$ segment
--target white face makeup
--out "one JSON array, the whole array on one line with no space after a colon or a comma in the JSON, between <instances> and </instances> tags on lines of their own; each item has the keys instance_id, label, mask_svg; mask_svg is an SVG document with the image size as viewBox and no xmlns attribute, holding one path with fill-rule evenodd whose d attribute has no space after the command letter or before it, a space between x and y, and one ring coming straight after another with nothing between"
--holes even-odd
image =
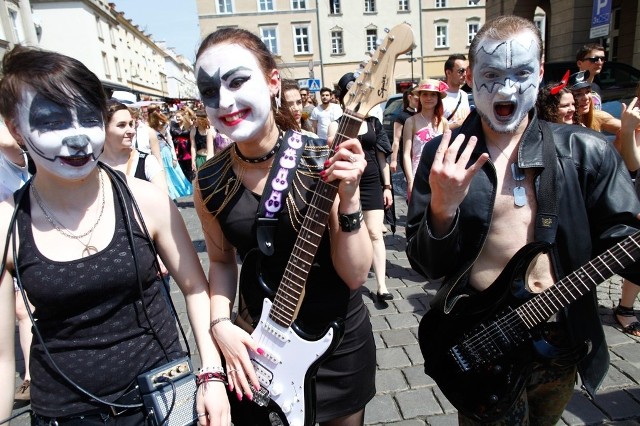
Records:
<instances>
[{"instance_id":1,"label":"white face makeup","mask_svg":"<svg viewBox=\"0 0 640 426\"><path fill-rule=\"evenodd\" d=\"M62 178L74 180L84 178L96 167L98 158L101 154L104 146L105 134L103 119L100 110L84 106L68 108L53 102L32 90L26 88L23 95L23 101L18 107L16 121L17 130L27 146L28 150L38 169L45 169L51 173Z\"/></svg>"},{"instance_id":2,"label":"white face makeup","mask_svg":"<svg viewBox=\"0 0 640 426\"><path fill-rule=\"evenodd\" d=\"M238 44L219 44L206 49L200 56L196 64L197 85L208 115L214 127L236 142L241 143L254 138L265 130L265 124L271 113L271 98L274 94L263 73L253 53Z\"/></svg>"},{"instance_id":3,"label":"white face makeup","mask_svg":"<svg viewBox=\"0 0 640 426\"><path fill-rule=\"evenodd\" d=\"M479 43L473 70L473 95L478 112L491 129L500 133L510 133L515 131L526 117L529 111L534 107L541 78L540 71L540 52L534 36L530 31L524 31L514 35L510 40L502 40L484 39Z\"/></svg>"}]
</instances>

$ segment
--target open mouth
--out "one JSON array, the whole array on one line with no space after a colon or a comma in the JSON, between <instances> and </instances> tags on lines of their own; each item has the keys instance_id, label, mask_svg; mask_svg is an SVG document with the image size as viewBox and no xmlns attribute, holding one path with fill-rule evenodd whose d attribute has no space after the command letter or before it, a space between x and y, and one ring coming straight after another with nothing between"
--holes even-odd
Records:
<instances>
[{"instance_id":1,"label":"open mouth","mask_svg":"<svg viewBox=\"0 0 640 426\"><path fill-rule=\"evenodd\" d=\"M223 122L228 125L231 126L235 125L242 121L249 114L250 110L248 109L243 109L245 110L240 110L232 114L224 115L226 116L221 117Z\"/></svg>"},{"instance_id":2,"label":"open mouth","mask_svg":"<svg viewBox=\"0 0 640 426\"><path fill-rule=\"evenodd\" d=\"M513 102L498 102L494 104L494 109L496 117L501 121L509 121L512 117L514 113L517 105Z\"/></svg>"},{"instance_id":3,"label":"open mouth","mask_svg":"<svg viewBox=\"0 0 640 426\"><path fill-rule=\"evenodd\" d=\"M83 166L94 159L92 155L75 155L73 156L59 157L60 161L64 164L74 167L79 167Z\"/></svg>"}]
</instances>

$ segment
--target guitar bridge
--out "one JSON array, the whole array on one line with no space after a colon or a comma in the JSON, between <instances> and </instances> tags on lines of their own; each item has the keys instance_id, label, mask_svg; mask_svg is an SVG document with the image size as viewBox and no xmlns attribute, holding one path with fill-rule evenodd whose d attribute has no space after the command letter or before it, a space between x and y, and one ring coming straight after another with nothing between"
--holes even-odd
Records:
<instances>
[{"instance_id":1,"label":"guitar bridge","mask_svg":"<svg viewBox=\"0 0 640 426\"><path fill-rule=\"evenodd\" d=\"M459 345L456 345L451 348L449 352L456 362L456 363L462 372L467 372L471 370L471 366L467 361L460 348Z\"/></svg>"},{"instance_id":2,"label":"guitar bridge","mask_svg":"<svg viewBox=\"0 0 640 426\"><path fill-rule=\"evenodd\" d=\"M270 394L266 387L261 387L260 390L256 390L250 383L250 388L253 394L253 402L260 406L265 407L269 404L270 400Z\"/></svg>"}]
</instances>

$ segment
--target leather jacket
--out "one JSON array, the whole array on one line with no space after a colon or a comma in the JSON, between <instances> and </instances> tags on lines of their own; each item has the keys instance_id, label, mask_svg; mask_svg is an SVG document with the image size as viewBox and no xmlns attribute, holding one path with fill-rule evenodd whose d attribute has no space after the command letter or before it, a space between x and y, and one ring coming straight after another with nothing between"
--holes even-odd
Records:
<instances>
[{"instance_id":1,"label":"leather jacket","mask_svg":"<svg viewBox=\"0 0 640 426\"><path fill-rule=\"evenodd\" d=\"M563 124L549 123L556 148L558 189L558 228L556 236L556 250L551 251L552 261L557 270L559 279L571 273L605 250L638 230L640 223L634 216L640 211L640 204L628 172L614 148L598 133L583 127ZM489 159L473 178L467 196L460 205L449 233L440 239L432 236L427 212L430 201L429 170L442 137L438 137L425 146L415 178L411 200L407 215L407 254L413 269L431 279L444 278L443 283L432 302L432 308L449 313L468 281L468 275L485 242L491 223L496 194L497 171ZM591 352L577 365L584 387L592 396L605 377L609 364L609 356L599 316L596 293L592 291L564 309L569 338L573 344L589 341L592 346ZM529 116L530 122L522 137L518 150L518 165L522 168L536 168L534 183L536 194L539 198L540 173L543 167L541 123L532 111ZM460 127L454 131L451 140L459 133L478 136L478 142L469 161L469 166L483 153L488 152L483 134L479 115L474 110ZM640 267L635 263L620 274L633 282L640 283Z\"/></svg>"}]
</instances>

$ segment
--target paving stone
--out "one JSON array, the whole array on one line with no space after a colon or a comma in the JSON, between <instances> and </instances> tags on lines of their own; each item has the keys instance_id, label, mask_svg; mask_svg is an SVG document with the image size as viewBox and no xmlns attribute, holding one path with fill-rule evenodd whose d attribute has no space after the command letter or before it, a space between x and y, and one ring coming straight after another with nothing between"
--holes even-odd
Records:
<instances>
[{"instance_id":1,"label":"paving stone","mask_svg":"<svg viewBox=\"0 0 640 426\"><path fill-rule=\"evenodd\" d=\"M395 401L392 396L387 394L388 395L376 395L367 405L365 412L365 424L369 425L376 424L387 424L391 422L396 422L402 420L402 419Z\"/></svg>"},{"instance_id":2,"label":"paving stone","mask_svg":"<svg viewBox=\"0 0 640 426\"><path fill-rule=\"evenodd\" d=\"M632 417L636 418L640 418L640 408L637 403L637 401L634 401L630 394L621 389L601 392L596 395L595 404L613 420L624 420Z\"/></svg>"},{"instance_id":3,"label":"paving stone","mask_svg":"<svg viewBox=\"0 0 640 426\"><path fill-rule=\"evenodd\" d=\"M443 411L435 397L432 391L432 388L423 388L397 393L396 398L401 414L405 420L419 416L427 416L437 414L443 414Z\"/></svg>"},{"instance_id":4,"label":"paving stone","mask_svg":"<svg viewBox=\"0 0 640 426\"><path fill-rule=\"evenodd\" d=\"M458 426L458 418L457 414L444 414L446 415L434 416L428 416L426 419L428 425L433 426Z\"/></svg>"},{"instance_id":5,"label":"paving stone","mask_svg":"<svg viewBox=\"0 0 640 426\"><path fill-rule=\"evenodd\" d=\"M567 424L572 426L579 425L600 424L607 419L605 414L596 407L582 392L575 391L569 403L563 413L562 418Z\"/></svg>"},{"instance_id":6,"label":"paving stone","mask_svg":"<svg viewBox=\"0 0 640 426\"><path fill-rule=\"evenodd\" d=\"M388 370L378 370L376 374L376 389L378 394L385 393L397 392L409 389L409 385L402 371L397 369L390 369Z\"/></svg>"},{"instance_id":7,"label":"paving stone","mask_svg":"<svg viewBox=\"0 0 640 426\"><path fill-rule=\"evenodd\" d=\"M381 335L387 347L397 347L411 344L415 344L416 340L414 336L409 329L390 329L392 330L380 331Z\"/></svg>"},{"instance_id":8,"label":"paving stone","mask_svg":"<svg viewBox=\"0 0 640 426\"><path fill-rule=\"evenodd\" d=\"M381 349L376 351L376 356L378 368L382 369L397 368L407 367L411 365L410 361L403 349L398 347L399 348L393 348Z\"/></svg>"},{"instance_id":9,"label":"paving stone","mask_svg":"<svg viewBox=\"0 0 640 426\"><path fill-rule=\"evenodd\" d=\"M390 328L385 316L381 315L379 316L371 316L370 319L371 324L374 332L379 331L385 330L389 330Z\"/></svg>"},{"instance_id":10,"label":"paving stone","mask_svg":"<svg viewBox=\"0 0 640 426\"><path fill-rule=\"evenodd\" d=\"M415 389L428 386L435 386L435 381L429 376L425 374L423 365L417 365L408 367L401 369L411 389Z\"/></svg>"},{"instance_id":11,"label":"paving stone","mask_svg":"<svg viewBox=\"0 0 640 426\"><path fill-rule=\"evenodd\" d=\"M389 324L391 329L394 330L403 329L418 326L418 321L416 317L413 313L400 313L395 315L391 314L386 316L386 319Z\"/></svg>"},{"instance_id":12,"label":"paving stone","mask_svg":"<svg viewBox=\"0 0 640 426\"><path fill-rule=\"evenodd\" d=\"M421 353L419 345L416 343L417 344L405 346L405 351L409 357L410 360L413 365L419 364L420 365L424 364L424 359L422 353Z\"/></svg>"}]
</instances>

